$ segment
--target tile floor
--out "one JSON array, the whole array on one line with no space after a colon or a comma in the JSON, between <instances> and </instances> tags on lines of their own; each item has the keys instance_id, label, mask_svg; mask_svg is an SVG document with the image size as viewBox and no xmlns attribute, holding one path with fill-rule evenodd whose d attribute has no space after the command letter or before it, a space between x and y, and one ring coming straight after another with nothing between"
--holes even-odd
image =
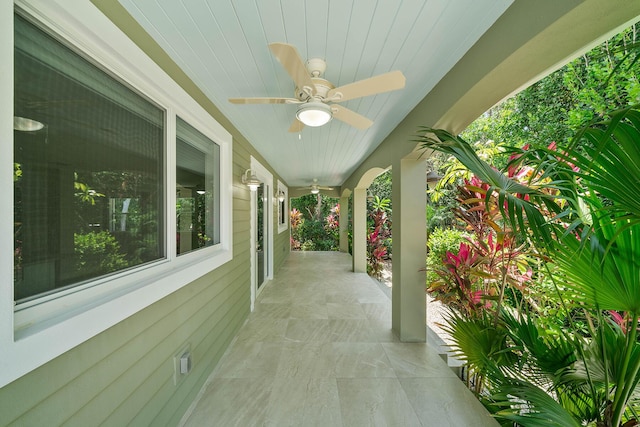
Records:
<instances>
[{"instance_id":1,"label":"tile floor","mask_svg":"<svg viewBox=\"0 0 640 427\"><path fill-rule=\"evenodd\" d=\"M374 281L366 275L350 273L351 259L347 254L331 252L294 252L259 296L255 308L204 387L189 416L183 420L183 425L191 427L214 426L447 426L494 426L498 425L434 351L425 344L399 342L391 330L391 302Z\"/></svg>"}]
</instances>

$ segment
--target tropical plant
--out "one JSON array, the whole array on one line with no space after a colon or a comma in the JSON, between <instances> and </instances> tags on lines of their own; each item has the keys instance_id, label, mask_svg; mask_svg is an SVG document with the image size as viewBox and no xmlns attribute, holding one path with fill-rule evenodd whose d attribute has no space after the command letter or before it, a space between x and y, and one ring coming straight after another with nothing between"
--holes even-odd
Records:
<instances>
[{"instance_id":1,"label":"tropical plant","mask_svg":"<svg viewBox=\"0 0 640 427\"><path fill-rule=\"evenodd\" d=\"M122 253L118 242L112 234L103 230L102 232L91 232L83 234L74 234L75 271L88 277L93 277L114 272L125 268L130 265L126 258L126 255Z\"/></svg>"},{"instance_id":2,"label":"tropical plant","mask_svg":"<svg viewBox=\"0 0 640 427\"><path fill-rule=\"evenodd\" d=\"M390 201L389 199L380 199L376 194L372 203L373 209L369 211L368 218L367 247L367 270L368 274L374 277L379 277L383 270L384 264L384 259L387 259L388 251L387 246L391 246L386 242L391 236L390 222L388 216Z\"/></svg>"},{"instance_id":3,"label":"tropical plant","mask_svg":"<svg viewBox=\"0 0 640 427\"><path fill-rule=\"evenodd\" d=\"M338 222L339 214L339 210L338 199L334 198L326 197L320 194L309 194L291 200L292 208L290 212L291 236L290 241L292 250L325 251L334 251L339 249L339 226Z\"/></svg>"},{"instance_id":4,"label":"tropical plant","mask_svg":"<svg viewBox=\"0 0 640 427\"><path fill-rule=\"evenodd\" d=\"M595 123L580 131L563 152L552 146L541 145L513 156L511 164L528 165L532 172L524 183L496 170L477 156L469 143L445 131L423 128L420 139L424 148L452 154L485 183L485 198L494 197L502 220L521 241L528 241L552 266L545 271L552 278L559 302L564 305L568 324L550 334L540 329L536 312L529 307L511 312L504 308L497 310L496 335L507 336L500 348L474 358L487 381L486 396L496 416L525 425L582 425L589 423L605 427L631 426L638 424L633 397L640 377L640 348L637 331L640 307L640 203L636 195L640 193L640 181L631 177L640 176L640 109L628 108L611 114L609 118ZM464 354L476 354L469 346L471 328L465 322L487 322L482 315L474 319L459 316L449 325L458 335L456 346ZM584 333L572 324L573 314L567 300L575 300L587 321L588 331ZM512 351L526 364L511 366L500 360ZM614 311L622 327L603 315L603 311Z\"/></svg>"},{"instance_id":5,"label":"tropical plant","mask_svg":"<svg viewBox=\"0 0 640 427\"><path fill-rule=\"evenodd\" d=\"M440 276L435 272L442 267L442 262L445 258L448 252L454 253L459 249L460 243L465 242L468 236L463 232L454 228L442 228L438 227L434 231L429 233L427 242L428 250L426 263L427 273L426 283L428 288L435 282L439 280Z\"/></svg>"},{"instance_id":6,"label":"tropical plant","mask_svg":"<svg viewBox=\"0 0 640 427\"><path fill-rule=\"evenodd\" d=\"M640 101L640 67L638 43L640 24L636 23L590 51L585 53L557 71L526 88L514 96L490 109L472 123L461 135L465 140L484 144L489 140L494 140L499 143L507 141L510 145L521 147L527 144L547 145L553 141L569 141L577 131L595 118L602 118L609 111L625 108Z\"/></svg>"}]
</instances>

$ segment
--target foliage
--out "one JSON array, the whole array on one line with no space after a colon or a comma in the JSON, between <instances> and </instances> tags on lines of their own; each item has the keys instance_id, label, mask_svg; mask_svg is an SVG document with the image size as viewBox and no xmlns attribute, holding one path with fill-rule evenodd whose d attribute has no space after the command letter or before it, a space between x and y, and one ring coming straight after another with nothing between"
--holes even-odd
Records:
<instances>
[{"instance_id":1,"label":"foliage","mask_svg":"<svg viewBox=\"0 0 640 427\"><path fill-rule=\"evenodd\" d=\"M455 227L456 223L454 212L457 202L455 196L457 189L452 185L438 188L434 190L428 190L427 195L426 216L427 232L432 233L438 228L450 228ZM438 192L437 199L434 200L435 192Z\"/></svg>"},{"instance_id":2,"label":"foliage","mask_svg":"<svg viewBox=\"0 0 640 427\"><path fill-rule=\"evenodd\" d=\"M512 307L516 314L510 317L501 306L495 307L493 327L502 330L509 338L499 352L501 358L512 351L527 364L512 370L490 354L485 354L485 364L477 368L494 407L502 408L495 414L523 425L537 425L549 412L560 418L571 417L574 425L592 422L599 426L619 426L625 418L631 423L636 423L635 415L629 412L629 406L640 376L640 345L637 339L637 327L640 311L640 206L633 195L638 184L627 178L640 173L640 111L633 108L612 113L608 120L598 122L581 131L568 147L571 151L558 151L555 145L535 147L515 155L504 174L494 170L472 153L472 148L461 138L438 131L434 133L444 140L441 146L426 143L428 147L452 152L472 170L491 182L473 187L482 190L485 202L495 197L494 209L486 204L481 215L489 215L497 207L505 226L555 266L545 272L554 280L559 302L574 298L582 310L589 326L586 334L574 325L568 306L565 313L569 323L540 344L543 333L538 326L540 315L532 305ZM457 310L461 314L451 325L451 330L458 334L456 343L463 354L476 351L468 346L464 331L469 329L465 323L485 321L486 314L469 315L469 311ZM613 311L622 328L602 316L603 310ZM564 366L553 363L553 370L547 368L551 361L564 362ZM473 259L474 254L466 251L465 259ZM516 167L529 173L518 174ZM526 181L516 181L525 175ZM557 286L561 279L565 286Z\"/></svg>"},{"instance_id":3,"label":"foliage","mask_svg":"<svg viewBox=\"0 0 640 427\"><path fill-rule=\"evenodd\" d=\"M86 277L94 277L120 270L129 266L125 254L121 253L120 246L115 237L107 231L101 232L91 232L83 234L74 234L75 270L77 272L84 273Z\"/></svg>"},{"instance_id":4,"label":"foliage","mask_svg":"<svg viewBox=\"0 0 640 427\"><path fill-rule=\"evenodd\" d=\"M88 203L93 206L96 202L96 198L101 197L105 197L105 195L96 191L90 187L86 183L78 182L78 174L76 173L74 174L75 178L74 187L75 192L74 195L80 202Z\"/></svg>"},{"instance_id":5,"label":"foliage","mask_svg":"<svg viewBox=\"0 0 640 427\"><path fill-rule=\"evenodd\" d=\"M19 181L22 176L23 176L22 165L19 163L14 162L14 167L13 180L14 182Z\"/></svg>"},{"instance_id":6,"label":"foliage","mask_svg":"<svg viewBox=\"0 0 640 427\"><path fill-rule=\"evenodd\" d=\"M290 211L290 221L291 229L290 244L292 250L301 250L301 243L298 239L300 238L300 234L298 230L299 225L301 224L303 220L302 213L295 208Z\"/></svg>"},{"instance_id":7,"label":"foliage","mask_svg":"<svg viewBox=\"0 0 640 427\"><path fill-rule=\"evenodd\" d=\"M315 195L309 194L291 200L292 208L290 212L291 236L290 240L292 250L315 251L335 251L339 249L339 208L338 199L326 197L319 194Z\"/></svg>"},{"instance_id":8,"label":"foliage","mask_svg":"<svg viewBox=\"0 0 640 427\"><path fill-rule=\"evenodd\" d=\"M387 241L391 236L391 223L388 217L390 200L386 199L380 199L376 194L372 203L373 209L369 211L368 216L367 247L367 270L368 274L374 277L379 277L383 269L384 265L383 261L388 256Z\"/></svg>"},{"instance_id":9,"label":"foliage","mask_svg":"<svg viewBox=\"0 0 640 427\"><path fill-rule=\"evenodd\" d=\"M377 196L381 200L388 200L388 207L391 211L392 207L392 170L390 169L385 171L376 177L370 185L368 189L368 193L375 198ZM372 208L369 205L368 208ZM370 205L370 202L367 204Z\"/></svg>"},{"instance_id":10,"label":"foliage","mask_svg":"<svg viewBox=\"0 0 640 427\"><path fill-rule=\"evenodd\" d=\"M602 119L607 112L627 107L640 102L640 64L638 60L637 37L639 24L635 24L617 35L571 62L557 71L489 110L465 130L461 136L466 140L483 143L493 139L500 143L508 141L511 146L521 147L527 144L534 145L547 145L553 141L568 141L575 136L575 131L593 120Z\"/></svg>"},{"instance_id":11,"label":"foliage","mask_svg":"<svg viewBox=\"0 0 640 427\"><path fill-rule=\"evenodd\" d=\"M466 241L461 241L458 247L446 252L441 259L441 267L434 269L439 278L429 283L427 291L453 309L468 316L476 316L478 311L483 311L493 307L494 312L499 312L507 291L511 289L514 302L522 298L526 291L526 283L531 279L531 268L528 263L527 245L516 236L508 223L503 221L498 199L488 191L488 185L474 177L459 188L458 206L455 210L455 214L462 224L467 235Z\"/></svg>"},{"instance_id":12,"label":"foliage","mask_svg":"<svg viewBox=\"0 0 640 427\"><path fill-rule=\"evenodd\" d=\"M376 177L368 188L367 207L367 270L368 274L374 277L379 278L384 268L384 261L390 258L392 253L391 215L392 211L392 170L387 170Z\"/></svg>"},{"instance_id":13,"label":"foliage","mask_svg":"<svg viewBox=\"0 0 640 427\"><path fill-rule=\"evenodd\" d=\"M437 129L422 128L420 139L424 148L438 151L461 162L474 174L477 183L463 190L457 202L468 207L458 218L476 226L468 242L446 254L450 290L459 292L451 305L454 309L448 326L457 350L476 374L469 379L497 418L524 426L542 425L616 427L638 425L638 404L634 396L640 377L640 344L637 337L640 314L640 207L638 200L640 168L640 111L632 105L640 101L638 48L634 26L482 116L462 137ZM484 264L486 257L477 235L483 229L510 238L523 262L531 268L526 287L504 280L514 273L500 265L504 288L512 291L512 299L486 292L474 307L474 285L480 288L493 278ZM489 164L467 140L483 142L492 139L510 142L509 158ZM550 312L563 322L548 321Z\"/></svg>"},{"instance_id":14,"label":"foliage","mask_svg":"<svg viewBox=\"0 0 640 427\"><path fill-rule=\"evenodd\" d=\"M426 263L427 269L427 289L435 282L441 279L436 270L442 268L442 262L448 252L455 253L460 248L460 244L466 241L467 235L462 231L452 228L442 228L438 227L428 235L428 251Z\"/></svg>"}]
</instances>

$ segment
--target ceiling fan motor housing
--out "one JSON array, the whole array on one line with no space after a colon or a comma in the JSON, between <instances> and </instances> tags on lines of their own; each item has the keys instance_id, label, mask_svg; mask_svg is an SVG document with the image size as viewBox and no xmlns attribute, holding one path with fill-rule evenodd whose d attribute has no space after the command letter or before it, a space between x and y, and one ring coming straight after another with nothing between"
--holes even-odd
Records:
<instances>
[{"instance_id":1,"label":"ceiling fan motor housing","mask_svg":"<svg viewBox=\"0 0 640 427\"><path fill-rule=\"evenodd\" d=\"M328 92L335 87L332 83L322 78L318 77L312 77L311 79L316 89L316 95L313 97L319 100L324 100L327 96ZM306 92L300 88L296 87L295 90L295 97L301 101L305 101L309 99L310 95Z\"/></svg>"},{"instance_id":2,"label":"ceiling fan motor housing","mask_svg":"<svg viewBox=\"0 0 640 427\"><path fill-rule=\"evenodd\" d=\"M312 58L307 61L306 66L309 73L313 77L319 77L323 75L326 70L326 63L323 59L317 58Z\"/></svg>"}]
</instances>

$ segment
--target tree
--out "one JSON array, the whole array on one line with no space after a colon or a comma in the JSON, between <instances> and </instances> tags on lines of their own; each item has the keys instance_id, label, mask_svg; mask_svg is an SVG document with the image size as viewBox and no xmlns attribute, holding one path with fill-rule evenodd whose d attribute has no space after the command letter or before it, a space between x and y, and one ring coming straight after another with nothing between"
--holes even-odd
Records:
<instances>
[{"instance_id":1,"label":"tree","mask_svg":"<svg viewBox=\"0 0 640 427\"><path fill-rule=\"evenodd\" d=\"M592 120L602 118L606 112L624 108L640 102L640 63L638 59L637 39L639 24L635 24L622 32L512 97L492 108L471 124L461 135L465 140L483 143L491 139L503 143L507 140L511 146L519 147L540 144L548 145L552 142L562 143L571 139L575 134L576 130L586 125Z\"/></svg>"},{"instance_id":2,"label":"tree","mask_svg":"<svg viewBox=\"0 0 640 427\"><path fill-rule=\"evenodd\" d=\"M292 231L291 244L292 250L309 250L330 251L339 249L338 215L339 211L339 199L328 197L320 193L304 195L291 200L291 209L290 216Z\"/></svg>"}]
</instances>

